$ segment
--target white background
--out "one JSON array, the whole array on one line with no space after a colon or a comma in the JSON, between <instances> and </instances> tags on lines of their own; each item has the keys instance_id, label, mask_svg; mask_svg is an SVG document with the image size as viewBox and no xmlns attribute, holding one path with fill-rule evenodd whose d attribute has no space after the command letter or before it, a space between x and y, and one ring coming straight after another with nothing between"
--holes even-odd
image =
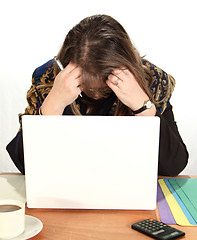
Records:
<instances>
[{"instance_id":1,"label":"white background","mask_svg":"<svg viewBox=\"0 0 197 240\"><path fill-rule=\"evenodd\" d=\"M77 1L57 0L53 1L49 0L8 0L0 2L0 51L1 55L0 60L0 172L18 171L17 170L8 155L5 149L6 145L11 141L16 134L19 128L18 119L18 114L23 112L27 105L26 98L26 93L31 84L31 77L34 69L55 56L59 50L66 34L72 27L85 17L96 14L106 14L110 15L116 19L122 24L129 34L133 42L139 50L141 55L146 55L146 58L170 74L175 78L177 83L171 101L174 107L175 118L181 134L190 154L189 163L187 167L182 173L187 174L197 174L197 156L196 152L197 132L196 96L197 80L196 74L197 54L197 33L196 29L197 17L195 0L189 0L185 1L179 0L167 0L163 1L155 0L131 0L127 1L103 0L96 1L90 0Z\"/></svg>"}]
</instances>

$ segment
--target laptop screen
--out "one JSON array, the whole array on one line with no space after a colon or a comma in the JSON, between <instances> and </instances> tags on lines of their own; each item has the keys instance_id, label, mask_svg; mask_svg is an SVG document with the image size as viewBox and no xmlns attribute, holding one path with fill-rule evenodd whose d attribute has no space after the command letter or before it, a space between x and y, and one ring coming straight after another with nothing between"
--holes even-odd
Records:
<instances>
[{"instance_id":1,"label":"laptop screen","mask_svg":"<svg viewBox=\"0 0 197 240\"><path fill-rule=\"evenodd\" d=\"M111 116L33 116L27 115L22 117L26 182L27 206L34 208L57 208L92 209L154 209L156 205L157 173L158 162L159 134L160 119L156 117Z\"/></svg>"}]
</instances>

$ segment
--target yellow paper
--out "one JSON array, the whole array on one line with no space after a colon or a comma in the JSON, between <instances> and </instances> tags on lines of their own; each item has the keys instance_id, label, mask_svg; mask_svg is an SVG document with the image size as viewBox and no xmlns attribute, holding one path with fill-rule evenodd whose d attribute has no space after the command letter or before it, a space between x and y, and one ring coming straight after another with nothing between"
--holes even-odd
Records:
<instances>
[{"instance_id":1,"label":"yellow paper","mask_svg":"<svg viewBox=\"0 0 197 240\"><path fill-rule=\"evenodd\" d=\"M158 181L163 192L167 202L173 215L175 220L178 225L185 226L195 226L191 224L190 224L187 218L179 205L171 192L165 183L163 179L159 179Z\"/></svg>"}]
</instances>

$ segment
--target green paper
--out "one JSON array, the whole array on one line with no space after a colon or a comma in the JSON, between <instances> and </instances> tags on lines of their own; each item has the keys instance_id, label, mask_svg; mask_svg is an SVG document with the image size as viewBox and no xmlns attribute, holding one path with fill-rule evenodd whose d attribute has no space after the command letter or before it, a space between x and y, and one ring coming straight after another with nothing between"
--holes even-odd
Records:
<instances>
[{"instance_id":1,"label":"green paper","mask_svg":"<svg viewBox=\"0 0 197 240\"><path fill-rule=\"evenodd\" d=\"M181 199L192 216L195 220L197 222L197 183L197 179L193 178L179 178L177 179L169 179L169 181L172 186Z\"/></svg>"}]
</instances>

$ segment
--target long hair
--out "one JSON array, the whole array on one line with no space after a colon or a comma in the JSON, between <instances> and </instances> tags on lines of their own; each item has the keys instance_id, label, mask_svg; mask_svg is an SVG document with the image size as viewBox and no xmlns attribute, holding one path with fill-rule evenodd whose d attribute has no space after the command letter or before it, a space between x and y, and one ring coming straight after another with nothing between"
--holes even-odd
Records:
<instances>
[{"instance_id":1,"label":"long hair","mask_svg":"<svg viewBox=\"0 0 197 240\"><path fill-rule=\"evenodd\" d=\"M100 89L105 82L109 74L111 74L115 69L124 67L131 71L136 78L139 84L149 97L153 99L149 91L149 87L145 78L145 71L143 67L142 60L138 52L132 43L127 33L120 23L110 16L104 15L94 15L84 19L75 26L69 31L59 52L58 56L64 67L71 61L81 67L82 69L83 88L88 90L93 88ZM115 115L132 115L132 111L118 100L116 108ZM74 114L81 114L75 102L71 106ZM88 96L91 97L91 93L90 91Z\"/></svg>"}]
</instances>

